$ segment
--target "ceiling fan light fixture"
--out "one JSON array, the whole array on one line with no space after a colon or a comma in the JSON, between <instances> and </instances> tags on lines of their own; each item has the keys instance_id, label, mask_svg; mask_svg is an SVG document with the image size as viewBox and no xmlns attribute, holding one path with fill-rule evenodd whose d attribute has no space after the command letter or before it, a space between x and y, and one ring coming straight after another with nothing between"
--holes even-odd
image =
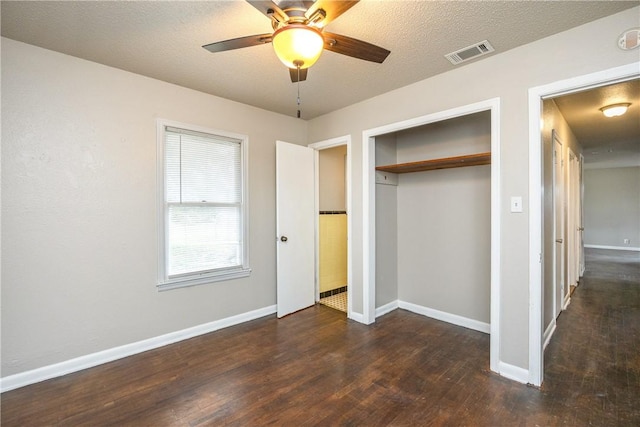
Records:
<instances>
[{"instance_id":1,"label":"ceiling fan light fixture","mask_svg":"<svg viewBox=\"0 0 640 427\"><path fill-rule=\"evenodd\" d=\"M627 109L632 104L628 103L617 103L599 108L606 117L613 117L620 116L626 113Z\"/></svg>"},{"instance_id":2,"label":"ceiling fan light fixture","mask_svg":"<svg viewBox=\"0 0 640 427\"><path fill-rule=\"evenodd\" d=\"M311 67L319 58L324 46L324 40L322 35L319 30L309 26L301 24L290 24L277 30L273 35L272 43L276 54L283 64L289 68L296 68L305 69Z\"/></svg>"}]
</instances>

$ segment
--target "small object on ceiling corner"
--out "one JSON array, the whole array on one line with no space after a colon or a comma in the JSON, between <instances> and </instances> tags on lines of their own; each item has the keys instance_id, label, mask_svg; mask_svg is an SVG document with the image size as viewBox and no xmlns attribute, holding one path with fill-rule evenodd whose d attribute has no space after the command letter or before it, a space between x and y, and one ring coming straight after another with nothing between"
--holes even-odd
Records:
<instances>
[{"instance_id":1,"label":"small object on ceiling corner","mask_svg":"<svg viewBox=\"0 0 640 427\"><path fill-rule=\"evenodd\" d=\"M299 110L297 110L297 118L301 118L301 111Z\"/></svg>"},{"instance_id":2,"label":"small object on ceiling corner","mask_svg":"<svg viewBox=\"0 0 640 427\"><path fill-rule=\"evenodd\" d=\"M640 47L640 28L633 28L626 31L619 36L618 41L618 47L623 50L630 50Z\"/></svg>"}]
</instances>

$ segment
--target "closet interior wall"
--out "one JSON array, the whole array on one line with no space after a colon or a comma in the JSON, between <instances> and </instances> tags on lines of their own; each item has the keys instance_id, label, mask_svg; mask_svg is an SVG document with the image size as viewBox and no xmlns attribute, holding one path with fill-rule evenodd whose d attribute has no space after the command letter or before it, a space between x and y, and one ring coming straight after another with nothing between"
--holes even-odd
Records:
<instances>
[{"instance_id":1,"label":"closet interior wall","mask_svg":"<svg viewBox=\"0 0 640 427\"><path fill-rule=\"evenodd\" d=\"M397 300L489 324L490 320L491 190L491 165L484 165L399 174L397 187L376 184L376 307L392 301L395 295ZM411 162L479 153L491 151L491 117L488 111L417 127L376 138L376 165ZM391 278L395 271L395 281Z\"/></svg>"}]
</instances>

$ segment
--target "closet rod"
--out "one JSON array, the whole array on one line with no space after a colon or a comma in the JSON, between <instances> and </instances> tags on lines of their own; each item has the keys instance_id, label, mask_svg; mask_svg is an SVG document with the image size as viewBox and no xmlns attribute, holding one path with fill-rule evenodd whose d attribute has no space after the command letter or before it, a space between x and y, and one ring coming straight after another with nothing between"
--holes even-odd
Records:
<instances>
[{"instance_id":1,"label":"closet rod","mask_svg":"<svg viewBox=\"0 0 640 427\"><path fill-rule=\"evenodd\" d=\"M374 169L397 174L451 168L491 164L491 152L473 154L453 157L398 164L379 166Z\"/></svg>"}]
</instances>

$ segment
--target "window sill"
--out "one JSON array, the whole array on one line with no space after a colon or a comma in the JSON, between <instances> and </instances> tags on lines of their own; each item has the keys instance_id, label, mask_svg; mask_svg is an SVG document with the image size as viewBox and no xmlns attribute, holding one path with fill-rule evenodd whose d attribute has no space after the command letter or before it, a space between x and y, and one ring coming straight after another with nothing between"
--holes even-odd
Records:
<instances>
[{"instance_id":1,"label":"window sill","mask_svg":"<svg viewBox=\"0 0 640 427\"><path fill-rule=\"evenodd\" d=\"M196 277L190 277L171 280L168 280L157 285L158 291L164 291L181 288L200 285L246 277L250 276L251 270L250 268L239 268L237 269L229 270Z\"/></svg>"}]
</instances>

